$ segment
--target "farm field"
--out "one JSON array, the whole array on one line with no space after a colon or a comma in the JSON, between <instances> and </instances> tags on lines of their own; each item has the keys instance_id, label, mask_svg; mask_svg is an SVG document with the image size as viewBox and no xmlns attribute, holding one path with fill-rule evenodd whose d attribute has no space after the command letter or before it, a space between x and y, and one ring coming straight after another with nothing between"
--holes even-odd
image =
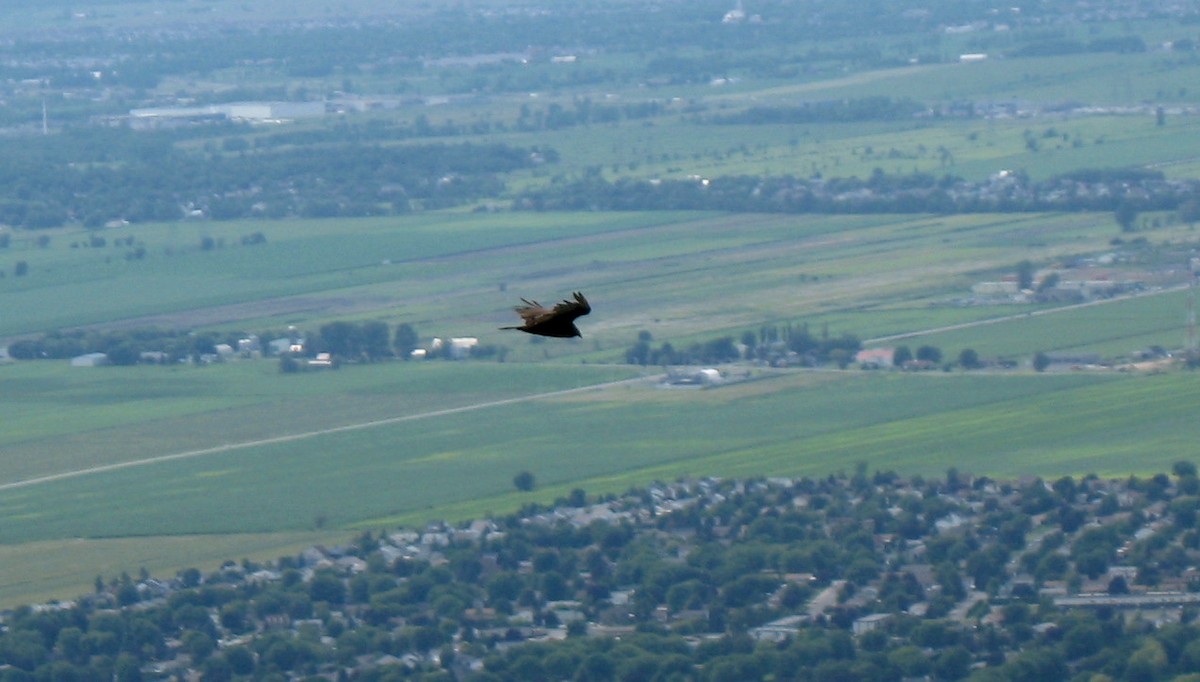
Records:
<instances>
[{"instance_id":1,"label":"farm field","mask_svg":"<svg viewBox=\"0 0 1200 682\"><path fill-rule=\"evenodd\" d=\"M82 235L65 231L53 234L48 248L19 245L32 270L27 277L0 279L0 338L91 324L199 329L262 333L338 319L376 319L413 324L423 336L478 336L482 342L509 346L514 361L568 355L611 360L644 329L663 341L757 330L762 324L808 321L867 339L1021 311L1010 306L1001 309L945 307L946 302L966 296L974 282L1009 275L1021 260L1043 263L1107 251L1117 228L1107 214L797 216L650 213L436 214L396 218L124 227L113 233L145 242L149 256L126 262L113 247L72 248ZM495 329L513 322L510 306L521 296L550 300L576 289L584 289L598 304L582 343L540 344ZM1138 233L1148 244L1193 242L1196 235L1181 224L1165 224ZM260 230L267 243L243 247L237 237ZM198 248L201 234L229 244L211 251ZM1176 333L1161 344L1175 345L1181 337Z\"/></svg>"},{"instance_id":2,"label":"farm field","mask_svg":"<svg viewBox=\"0 0 1200 682\"><path fill-rule=\"evenodd\" d=\"M969 344L988 355L1026 356L1038 350L1179 346L1183 331L1183 293L1170 293L1043 315L1033 306L954 306L975 281L999 278L1025 258L1046 262L1108 251L1115 228L1108 215L804 216L665 213L519 215L443 213L397 219L120 227L149 245L145 261L108 260L104 249L70 248L71 234L55 233L48 249L26 248L34 275L0 281L7 334L36 332L54 322L175 325L253 331L346 318L413 323L423 337L477 334L483 343L507 346L507 362L391 363L285 376L271 360L195 366L78 369L62 361L0 365L6 427L0 434L0 551L9 558L0 574L0 604L89 589L97 570L160 572L251 556L267 559L319 538L332 543L354 531L504 512L532 500L549 502L577 487L597 493L684 475L818 475L868 461L871 466L937 474L949 467L997 475L1122 472L1131 460L1150 472L1186 455L1190 421L1153 400L1189 404L1188 378L1099 375L928 376L755 370L754 381L703 391L667 390L634 383L564 395L557 392L657 374L661 370L617 365L640 331L680 345L787 323L870 338L1013 316L1009 321L911 338L910 346L938 342L950 357ZM547 344L495 328L514 322L509 308L518 296L560 297L575 288L587 292L596 310L583 320L584 340ZM1185 225L1163 225L1143 233L1148 243L1193 240ZM1108 410L1145 402L1137 429ZM540 482L534 493L516 493L511 478L526 469ZM227 243L211 252L193 246L203 232ZM242 247L238 236L262 229L268 243ZM32 579L27 567L42 561L51 568Z\"/></svg>"},{"instance_id":3,"label":"farm field","mask_svg":"<svg viewBox=\"0 0 1200 682\"><path fill-rule=\"evenodd\" d=\"M866 462L870 468L939 475L948 468L1000 477L1097 473L1118 476L1167 470L1172 462L1189 456L1199 428L1189 414L1200 387L1188 373L1147 376L1108 374L900 374L852 371L752 370L751 380L706 390L662 388L649 379L563 394L556 391L639 374L626 368L552 364L431 363L422 367L388 366L383 380L362 377L381 372L362 366L316 376L326 400L280 401L275 418L308 428L299 437L256 445L246 439L265 411L229 409L192 418L192 426L221 425L224 443L185 456L138 463L115 452L148 453L165 445L155 434L174 433L189 419L154 419L91 432L110 444L108 451L45 463L38 472L7 456L0 465L0 506L6 519L0 543L16 572L40 555L55 565L41 579L0 570L0 604L63 588L86 589L98 570L80 556L111 556L113 546L140 562L122 571L177 569L183 559L206 566L247 556L268 559L291 544L439 518L462 519L503 512L529 501L548 502L579 486L590 493L617 492L645 482L687 476L824 475ZM308 424L333 424L325 405L363 405L362 395L387 399L392 416L335 414L345 428L322 433ZM439 394L429 383L443 385L449 395L440 403L394 402L406 382L424 398ZM539 486L531 494L514 491L511 478L523 469L535 474ZM70 476L18 484L51 466ZM454 412L433 409L436 404L480 407ZM187 553L154 552L165 540ZM194 374L233 371L232 367L185 370ZM108 462L126 463L120 467L82 471ZM503 397L523 393L530 398L508 403ZM42 445L52 452L55 437L46 437Z\"/></svg>"},{"instance_id":4,"label":"farm field","mask_svg":"<svg viewBox=\"0 0 1200 682\"><path fill-rule=\"evenodd\" d=\"M1167 348L1182 348L1187 340L1187 292L1176 289L1095 305L1077 306L1064 309L1046 309L995 324L930 333L891 343L927 343L946 348L971 348L987 356L1022 357L1041 351L1054 352L1086 350L1104 357L1127 357L1136 351L1158 345Z\"/></svg>"},{"instance_id":5,"label":"farm field","mask_svg":"<svg viewBox=\"0 0 1200 682\"><path fill-rule=\"evenodd\" d=\"M538 134L536 140L560 150L568 161L557 172L565 174L593 165L603 166L612 177L661 177L765 175L868 177L877 169L892 174L928 173L935 176L952 175L979 182L1002 170L1019 170L1038 180L1084 168L1105 168L1130 165L1155 167L1171 177L1194 177L1194 142L1200 138L1200 124L1192 117L1169 118L1169 124L1156 127L1153 115L1129 113L1080 116L1059 119L967 120L857 124L702 125L683 121L646 128L628 124L607 129ZM535 137L512 134L504 139L513 144L532 144ZM1026 147L1029 136L1037 142L1036 153ZM630 168L628 159L637 159L636 168Z\"/></svg>"}]
</instances>

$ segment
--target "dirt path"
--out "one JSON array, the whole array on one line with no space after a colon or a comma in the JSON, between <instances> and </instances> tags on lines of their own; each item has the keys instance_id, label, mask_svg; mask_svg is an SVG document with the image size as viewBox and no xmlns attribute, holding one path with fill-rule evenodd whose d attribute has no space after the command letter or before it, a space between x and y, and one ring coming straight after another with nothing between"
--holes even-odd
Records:
<instances>
[{"instance_id":1,"label":"dirt path","mask_svg":"<svg viewBox=\"0 0 1200 682\"><path fill-rule=\"evenodd\" d=\"M330 434L366 429L412 421L438 417L592 391L618 386L658 380L662 376L652 376L620 380L479 403L332 427L323 429L235 443L228 443L217 446L61 472L0 484L0 492L94 474L172 461L213 455L260 446L293 442Z\"/></svg>"},{"instance_id":2,"label":"dirt path","mask_svg":"<svg viewBox=\"0 0 1200 682\"><path fill-rule=\"evenodd\" d=\"M1142 292L1127 295L1046 309L979 320L879 337L864 340L863 345L870 344L883 343L944 332L989 325L1025 318L1056 314L1078 309L1102 305L1143 297L1159 295L1187 290L1188 284Z\"/></svg>"}]
</instances>

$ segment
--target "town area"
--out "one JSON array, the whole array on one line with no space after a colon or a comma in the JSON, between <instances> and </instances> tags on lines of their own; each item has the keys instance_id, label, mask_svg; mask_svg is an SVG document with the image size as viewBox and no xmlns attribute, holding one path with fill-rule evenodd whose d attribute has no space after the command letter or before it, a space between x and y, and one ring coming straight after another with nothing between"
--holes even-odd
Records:
<instances>
[{"instance_id":1,"label":"town area","mask_svg":"<svg viewBox=\"0 0 1200 682\"><path fill-rule=\"evenodd\" d=\"M1016 679L1178 679L1200 672L1200 633L1192 623L1200 606L1199 480L1191 462L1178 462L1169 474L1111 480L1095 477L998 481L950 470L943 476L906 478L857 465L852 472L820 479L682 480L595 499L578 489L549 507L532 503L510 516L360 535L342 547L317 547L271 562L231 561L214 570L188 569L173 577L97 577L94 593L71 600L25 607L3 614L0 655L6 679L74 674L120 680L273 678L480 680Z\"/></svg>"}]
</instances>

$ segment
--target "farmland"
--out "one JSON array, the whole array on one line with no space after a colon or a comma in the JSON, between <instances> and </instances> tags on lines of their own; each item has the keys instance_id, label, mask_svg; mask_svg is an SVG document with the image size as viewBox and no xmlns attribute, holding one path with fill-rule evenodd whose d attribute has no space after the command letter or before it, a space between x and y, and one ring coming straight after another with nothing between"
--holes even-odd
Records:
<instances>
[{"instance_id":1,"label":"farmland","mask_svg":"<svg viewBox=\"0 0 1200 682\"><path fill-rule=\"evenodd\" d=\"M950 468L1002 477L1092 472L1107 475L1157 471L1188 455L1196 427L1189 415L1198 388L1188 375L1131 376L1078 374L993 376L964 374L902 375L850 372L759 372L755 380L708 391L662 389L647 381L511 403L498 402L497 396L544 393L631 373L619 368L471 364L463 365L390 365L374 379L340 379L362 369L315 375L305 392L326 391L245 409L228 408L187 417L162 418L7 446L4 452L73 451L72 458L47 458L33 471L26 460L5 457L3 479L10 482L46 473L48 466L64 472L122 453L127 466L0 490L0 506L5 512L4 544L40 553L47 542L91 538L80 546L93 553L111 542L143 553L164 539L192 537L192 556L211 544L213 561L231 557L230 541L240 536L263 538L262 548L239 547L252 556L316 536L420 522L428 517L470 518L561 495L578 486L594 493L619 492L641 481L700 475L822 475L864 462L873 468L937 475ZM243 365L184 371L213 386L233 386L247 370ZM401 391L438 381L447 389L436 404L419 404ZM522 469L534 473L540 485L532 494L513 491L511 477ZM178 453L190 443L199 449L191 456L137 464L148 455ZM378 425L322 433L318 426L355 425L366 416L378 417ZM252 438L290 429L296 438L254 446ZM492 404L463 412L443 412L433 405L469 405L485 397ZM59 584L82 585L93 576L75 572ZM175 391L196 392L197 383L176 379ZM54 571L39 589L49 589L66 578ZM153 569L173 565L166 556L148 562ZM28 593L29 584L13 584L11 597ZM440 391L426 389L421 398L437 397Z\"/></svg>"},{"instance_id":2,"label":"farmland","mask_svg":"<svg viewBox=\"0 0 1200 682\"><path fill-rule=\"evenodd\" d=\"M31 559L16 548L69 563L70 538L85 538L76 547L98 557L118 546L155 571L194 561L252 556L325 537L335 540L354 529L384 528L432 517L466 518L549 500L580 486L591 493L686 475L819 475L866 462L873 467L937 474L950 467L998 476L1064 472L1122 475L1133 460L1141 470L1158 470L1186 454L1192 384L1187 376L938 374L926 376L751 369L751 380L713 390L663 390L646 378L659 372L617 364L640 329L658 340L687 341L789 321L867 338L1017 314L1012 321L915 338L942 345L949 354L973 345L985 353L1023 357L1037 350L1097 348L1129 351L1144 343L1178 344L1182 333L1183 293L1144 297L1029 318L1032 306L955 307L944 303L1033 253L1065 256L1105 247L1112 228L1106 216L802 217L691 214L543 215L519 226L512 216L437 216L346 225L318 221L286 228L267 223L268 245L214 251L180 249L155 259L215 283L204 286L205 297L245 298L248 292L285 295L266 298L258 317L210 322L216 328L316 324L323 316L288 308L282 317L267 313L271 305L301 297L358 301L352 311L365 319L411 321L428 334L474 334L512 348L507 362L353 364L337 372L280 373L271 359L199 366L74 369L64 362L26 362L0 368L8 389L0 400L9 421L1 442L0 505L8 520L1 539L21 572ZM515 294L584 288L597 310L584 320L585 339L552 345L498 332ZM93 569L50 571L43 582L0 576L12 600L77 588L95 578ZM78 273L71 259L98 264L95 250L47 248L44 281L63 273ZM393 263L378 263L387 235L462 231L463 237L408 248L395 236ZM148 298L147 313L186 310L209 301L166 287ZM303 253L330 249L336 274L288 268ZM535 473L539 487L532 494L513 491L512 476L523 469ZM99 283L147 290L149 281L130 271ZM98 286L63 274L51 292ZM153 547L194 539L186 554L155 554ZM635 383L562 394L560 392L632 378ZM151 240L164 229L156 226L126 228ZM37 286L8 293L15 300L42 295ZM1164 226L1157 238L1186 236L1186 228ZM99 312L99 319L129 314L122 308ZM25 330L42 323L8 318ZM321 283L338 280L343 286L326 292Z\"/></svg>"},{"instance_id":3,"label":"farmland","mask_svg":"<svg viewBox=\"0 0 1200 682\"><path fill-rule=\"evenodd\" d=\"M653 326L657 336L668 337L755 329L765 322L837 319L871 308L868 318L843 324L840 331L873 337L995 315L996 310L942 309L915 316L885 312L890 308L927 304L965 295L974 281L1010 274L1022 259L1042 262L1105 251L1117 231L1105 214L1054 214L926 216L814 216L647 213L563 214L433 214L405 218L123 227L113 233L146 243L149 255L135 262L113 257L113 248L72 248L81 235L64 230L52 234L48 248L20 247L32 270L28 277L0 279L7 310L0 331L7 336L111 321L191 328L230 326L247 331L350 317L410 322L432 335L489 335L510 320L509 305L519 296L544 296L579 288L598 293L616 315L597 315L587 344L607 348L629 342L639 330ZM1193 236L1186 226L1175 223L1139 234L1152 242L1188 242ZM261 229L268 243L255 246L237 245L236 236ZM197 246L200 232L230 244L208 252Z\"/></svg>"},{"instance_id":4,"label":"farmland","mask_svg":"<svg viewBox=\"0 0 1200 682\"><path fill-rule=\"evenodd\" d=\"M392 152L444 144L499 144L554 153L501 177L497 192L434 211L417 202L388 214L397 188L371 196L366 216L214 219L204 201L254 194L255 186L189 188L200 199L176 220L109 220L125 214L77 216L39 229L5 228L0 265L0 342L63 329L165 328L236 335L310 333L333 320L412 324L422 341L468 336L503 351L483 360L346 364L338 371L281 372L277 360L82 369L57 360L0 364L0 606L86 591L96 577L273 556L316 542L339 544L354 532L506 512L528 503L548 503L578 487L599 494L681 476L819 476L858 465L929 475L958 470L995 476L1148 473L1194 456L1196 383L1191 373L1032 372L1028 360L1039 351L1093 353L1123 361L1142 348L1183 346L1188 302L1181 273L1196 250L1197 232L1176 210L1146 209L1127 235L1110 212L826 215L682 210L543 212L509 210L520 192L586 178L690 181L731 176L788 176L832 179L920 173L984 182L1006 169L1040 180L1078 169L1150 168L1173 180L1197 177L1200 126L1190 109L1200 95L1185 86L1200 70L1194 51L1158 49L958 62L961 52L1011 52L1039 29L969 33L882 36L866 51L856 37L730 50L721 37L708 52L581 51L574 61L435 66L372 53L372 64L337 64L324 75L291 73L282 57L164 74L150 87L111 86L128 103L255 98L405 101L401 104L270 126L235 122L160 131L110 130L119 144L218 162L316 140L315 149L334 149L357 136ZM705 390L658 386L659 367L627 366L624 353L640 336L679 347L787 326L881 344L937 345L949 360L965 349L1018 363L1015 370L900 372L731 366L732 382ZM1146 279L1141 295L1083 306L970 299L973 284L1012 278L1022 262L1072 278ZM94 115L123 116L110 96L49 98L51 136L34 136L46 92L11 93L3 114L13 147L53 151L58 132L79 135ZM904 120L720 123L720 117L747 110L874 97L917 101L929 111ZM23 25L107 31L129 25L134 42L194 10L191 3L106 3L103 13L70 15L53 2ZM521 296L548 302L583 290L595 305L579 340L546 342L496 328L516 321L510 308ZM1158 19L1055 28L1060 39L1088 40L1136 32L1152 46L1186 37L1189 25ZM233 3L215 0L204 4L221 21L328 16L323 3ZM540 126L550 114L627 105L653 113ZM118 150L64 166L71 175L141 163ZM200 30L162 43L194 50L212 37ZM533 492L515 491L513 477L524 470L537 477ZM961 114L962 103L1004 109L1003 115ZM5 211L42 188L13 180L20 190ZM416 23L431 13L413 3L402 12ZM455 172L441 171L431 184L453 185ZM707 66L716 58L731 58L728 70Z\"/></svg>"}]
</instances>

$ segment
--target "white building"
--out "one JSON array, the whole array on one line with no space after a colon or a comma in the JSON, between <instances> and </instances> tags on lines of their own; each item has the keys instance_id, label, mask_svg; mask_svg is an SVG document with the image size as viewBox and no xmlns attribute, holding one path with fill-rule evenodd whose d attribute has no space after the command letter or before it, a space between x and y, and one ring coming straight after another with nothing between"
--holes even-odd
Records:
<instances>
[{"instance_id":1,"label":"white building","mask_svg":"<svg viewBox=\"0 0 1200 682\"><path fill-rule=\"evenodd\" d=\"M104 353L96 352L82 355L72 358L70 362L71 366L76 367L95 367L109 365L109 357Z\"/></svg>"}]
</instances>

